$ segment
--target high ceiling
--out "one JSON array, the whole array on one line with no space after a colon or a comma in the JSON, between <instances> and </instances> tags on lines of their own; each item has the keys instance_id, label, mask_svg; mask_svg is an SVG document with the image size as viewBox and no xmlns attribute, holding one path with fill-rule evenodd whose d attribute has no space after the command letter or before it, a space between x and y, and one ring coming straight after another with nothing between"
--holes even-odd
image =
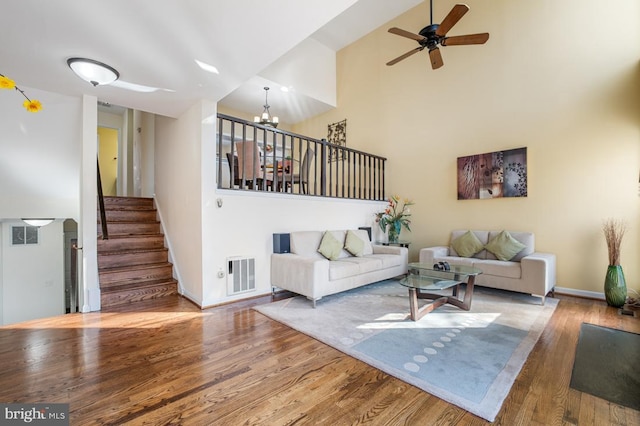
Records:
<instances>
[{"instance_id":1,"label":"high ceiling","mask_svg":"<svg viewBox=\"0 0 640 426\"><path fill-rule=\"evenodd\" d=\"M41 1L37 0L4 0L0 17L0 74L11 77L20 86L75 96L86 94L96 96L100 101L172 117L178 116L200 99L219 101L231 108L246 111L260 110L264 100L263 85L285 86L287 82L274 82L261 77L260 73L297 45L310 37L333 50L338 50L419 3L423 0L272 0L266 1L244 0L82 0ZM66 59L77 56L86 57L109 64L120 72L120 81L158 89L151 92L140 92L117 86L92 86L76 77L67 66ZM327 104L302 93L288 93L289 98L277 111L283 122L295 122L326 110ZM219 75L204 71L196 64L196 60L216 66ZM270 104L276 105L282 92L274 90L269 99ZM289 111L287 105L296 105L295 111Z\"/></svg>"}]
</instances>

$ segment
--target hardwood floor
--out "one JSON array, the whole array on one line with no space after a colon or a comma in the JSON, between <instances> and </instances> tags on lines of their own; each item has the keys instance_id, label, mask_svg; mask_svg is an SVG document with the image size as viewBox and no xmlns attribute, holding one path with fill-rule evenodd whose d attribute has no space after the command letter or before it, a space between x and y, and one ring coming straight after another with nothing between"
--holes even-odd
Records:
<instances>
[{"instance_id":1,"label":"hardwood floor","mask_svg":"<svg viewBox=\"0 0 640 426\"><path fill-rule=\"evenodd\" d=\"M130 307L120 307L98 313L73 314L0 328L0 402L25 402L70 403L71 425L107 424L238 425L358 425L482 425L488 422L381 372L334 349L267 318L251 309L253 305L271 302L271 295L201 311L183 298L177 296L141 302L133 313ZM562 301L518 377L495 422L500 425L640 425L640 413L569 388L571 373L580 324L586 322L640 333L640 318L617 315L617 309L607 307L604 302L557 296Z\"/></svg>"}]
</instances>

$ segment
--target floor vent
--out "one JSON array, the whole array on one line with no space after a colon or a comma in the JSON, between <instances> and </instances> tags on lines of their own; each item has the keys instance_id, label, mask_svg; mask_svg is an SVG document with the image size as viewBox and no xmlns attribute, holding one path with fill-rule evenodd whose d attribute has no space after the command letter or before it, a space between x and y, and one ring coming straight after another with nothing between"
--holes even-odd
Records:
<instances>
[{"instance_id":1,"label":"floor vent","mask_svg":"<svg viewBox=\"0 0 640 426\"><path fill-rule=\"evenodd\" d=\"M227 259L227 279L228 295L233 295L253 291L255 290L255 258L243 257L231 257Z\"/></svg>"}]
</instances>

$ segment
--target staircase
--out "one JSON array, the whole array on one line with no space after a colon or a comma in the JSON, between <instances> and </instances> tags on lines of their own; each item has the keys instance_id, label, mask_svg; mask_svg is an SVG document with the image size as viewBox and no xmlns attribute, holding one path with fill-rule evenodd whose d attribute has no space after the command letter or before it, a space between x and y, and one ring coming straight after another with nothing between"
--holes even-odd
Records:
<instances>
[{"instance_id":1,"label":"staircase","mask_svg":"<svg viewBox=\"0 0 640 426\"><path fill-rule=\"evenodd\" d=\"M101 293L101 304L102 308L124 305L144 300L168 296L177 294L177 282L172 275L172 264L168 262L168 250L164 246L164 239L153 203L153 198L115 197L104 197L109 239L103 241L100 219L98 214L98 268Z\"/></svg>"}]
</instances>

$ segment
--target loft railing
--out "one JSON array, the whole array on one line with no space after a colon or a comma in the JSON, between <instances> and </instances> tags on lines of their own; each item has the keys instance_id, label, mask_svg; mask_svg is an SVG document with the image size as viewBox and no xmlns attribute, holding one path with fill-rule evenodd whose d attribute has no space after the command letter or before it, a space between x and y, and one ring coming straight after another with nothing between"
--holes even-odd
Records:
<instances>
[{"instance_id":1,"label":"loft railing","mask_svg":"<svg viewBox=\"0 0 640 426\"><path fill-rule=\"evenodd\" d=\"M217 176L218 188L227 189L255 191L269 191L317 196L371 200L385 200L385 166L386 158L330 143L325 140L320 140L265 126L222 114L218 114L217 153Z\"/></svg>"}]
</instances>

